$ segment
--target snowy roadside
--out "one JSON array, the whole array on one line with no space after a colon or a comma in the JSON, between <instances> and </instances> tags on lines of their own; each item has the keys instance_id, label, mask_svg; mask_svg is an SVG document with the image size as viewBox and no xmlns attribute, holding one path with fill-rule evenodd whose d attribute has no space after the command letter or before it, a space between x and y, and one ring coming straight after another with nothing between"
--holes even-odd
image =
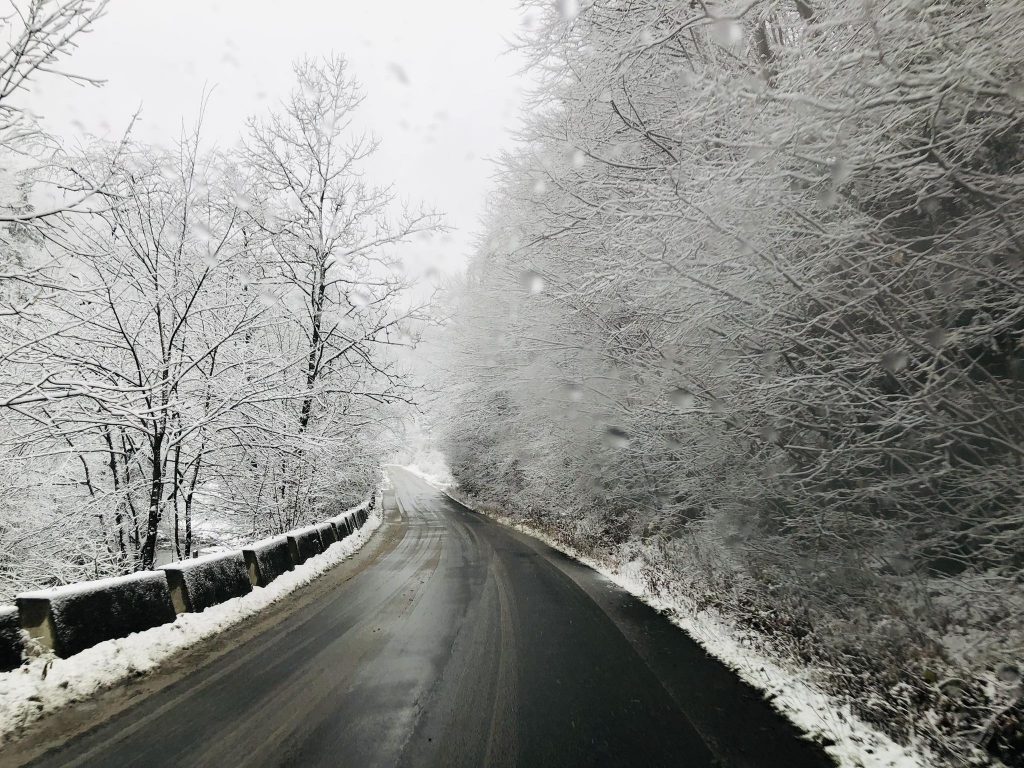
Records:
<instances>
[{"instance_id":1,"label":"snowy roadside","mask_svg":"<svg viewBox=\"0 0 1024 768\"><path fill-rule=\"evenodd\" d=\"M763 692L770 703L836 760L841 768L926 768L936 763L920 752L901 746L856 717L849 707L814 684L810 670L793 668L767 656L744 644L741 633L732 628L727 620L713 611L695 611L682 596L666 596L653 593L640 576L642 564L638 562L622 565L599 561L553 539L543 532L491 511L479 509L469 501L454 495L452 484L412 466L400 467L417 476L460 503L503 524L537 539L592 568L626 591L667 616L712 655L724 663L750 685Z\"/></svg>"},{"instance_id":2,"label":"snowy roadside","mask_svg":"<svg viewBox=\"0 0 1024 768\"><path fill-rule=\"evenodd\" d=\"M174 622L126 637L103 642L67 659L62 659L49 655L34 659L19 669L0 675L0 744L4 743L28 725L72 703L85 700L123 680L140 677L152 671L175 654L252 616L328 571L360 550L382 523L379 511L372 512L363 527L317 556L279 577L266 587L256 587L247 595L229 600L199 613L180 613Z\"/></svg>"}]
</instances>

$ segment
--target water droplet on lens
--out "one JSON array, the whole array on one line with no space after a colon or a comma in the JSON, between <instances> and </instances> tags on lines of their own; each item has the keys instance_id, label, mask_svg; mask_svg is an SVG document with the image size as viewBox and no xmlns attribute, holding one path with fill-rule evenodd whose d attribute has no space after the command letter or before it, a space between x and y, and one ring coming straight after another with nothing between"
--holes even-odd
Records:
<instances>
[{"instance_id":1,"label":"water droplet on lens","mask_svg":"<svg viewBox=\"0 0 1024 768\"><path fill-rule=\"evenodd\" d=\"M630 441L629 435L623 429L613 426L608 426L605 434L608 444L615 448L622 449L629 447Z\"/></svg>"},{"instance_id":2,"label":"water droplet on lens","mask_svg":"<svg viewBox=\"0 0 1024 768\"><path fill-rule=\"evenodd\" d=\"M556 0L556 6L559 14L563 21L572 21L578 15L580 8L579 0Z\"/></svg>"},{"instance_id":3,"label":"water droplet on lens","mask_svg":"<svg viewBox=\"0 0 1024 768\"><path fill-rule=\"evenodd\" d=\"M209 225L204 222L194 222L190 228L193 235L199 240L203 242L209 242L213 236L212 230L210 229Z\"/></svg>"},{"instance_id":4,"label":"water droplet on lens","mask_svg":"<svg viewBox=\"0 0 1024 768\"><path fill-rule=\"evenodd\" d=\"M532 295L540 294L545 289L545 282L541 275L531 270L527 270L522 274L521 279L522 284L525 290Z\"/></svg>"},{"instance_id":5,"label":"water droplet on lens","mask_svg":"<svg viewBox=\"0 0 1024 768\"><path fill-rule=\"evenodd\" d=\"M836 205L838 201L838 195L834 188L828 186L828 188L821 190L817 196L817 201L823 208L830 208Z\"/></svg>"},{"instance_id":6,"label":"water droplet on lens","mask_svg":"<svg viewBox=\"0 0 1024 768\"><path fill-rule=\"evenodd\" d=\"M173 181L179 178L180 176L179 170L174 163L167 161L160 164L159 171L161 176L168 181Z\"/></svg>"},{"instance_id":7,"label":"water droplet on lens","mask_svg":"<svg viewBox=\"0 0 1024 768\"><path fill-rule=\"evenodd\" d=\"M881 360L882 366L890 373L895 374L906 368L909 362L908 354L900 350L892 350L882 355Z\"/></svg>"},{"instance_id":8,"label":"water droplet on lens","mask_svg":"<svg viewBox=\"0 0 1024 768\"><path fill-rule=\"evenodd\" d=\"M711 35L713 39L721 45L727 47L739 45L743 40L744 34L742 25L735 19L715 19L711 25Z\"/></svg>"},{"instance_id":9,"label":"water droplet on lens","mask_svg":"<svg viewBox=\"0 0 1024 768\"><path fill-rule=\"evenodd\" d=\"M944 329L937 327L927 332L925 338L929 345L937 349L942 348L946 344L948 335Z\"/></svg>"},{"instance_id":10,"label":"water droplet on lens","mask_svg":"<svg viewBox=\"0 0 1024 768\"><path fill-rule=\"evenodd\" d=\"M849 178L851 171L850 164L842 158L835 158L830 165L830 174L832 185L836 187L840 186Z\"/></svg>"},{"instance_id":11,"label":"water droplet on lens","mask_svg":"<svg viewBox=\"0 0 1024 768\"><path fill-rule=\"evenodd\" d=\"M675 388L670 394L670 398L674 405L681 408L688 409L693 408L695 401L695 397L693 393L684 388Z\"/></svg>"},{"instance_id":12,"label":"water droplet on lens","mask_svg":"<svg viewBox=\"0 0 1024 768\"><path fill-rule=\"evenodd\" d=\"M1021 677L1019 668L1016 664L1010 663L1005 663L998 666L996 670L996 676L1001 682L1012 683L1019 681Z\"/></svg>"},{"instance_id":13,"label":"water droplet on lens","mask_svg":"<svg viewBox=\"0 0 1024 768\"><path fill-rule=\"evenodd\" d=\"M397 81L403 85L409 85L410 80L406 71L401 65L395 62L390 62L387 66L388 71Z\"/></svg>"}]
</instances>

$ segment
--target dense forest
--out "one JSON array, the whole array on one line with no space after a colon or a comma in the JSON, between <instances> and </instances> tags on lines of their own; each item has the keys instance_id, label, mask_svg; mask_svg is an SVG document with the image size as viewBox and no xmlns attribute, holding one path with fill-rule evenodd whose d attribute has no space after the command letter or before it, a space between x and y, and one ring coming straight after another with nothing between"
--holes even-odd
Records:
<instances>
[{"instance_id":1,"label":"dense forest","mask_svg":"<svg viewBox=\"0 0 1024 768\"><path fill-rule=\"evenodd\" d=\"M820 683L899 741L921 743L954 765L994 756L1023 766L1021 655L1024 644L1024 76L1024 10L1018 0L752 0L715 3L657 0L530 3L531 25L520 41L538 85L524 115L517 148L502 159L483 234L464 280L454 290L440 432L459 489L588 554L616 563L641 563L651 586L727 617L773 653L813 669Z\"/></svg>"},{"instance_id":2,"label":"dense forest","mask_svg":"<svg viewBox=\"0 0 1024 768\"><path fill-rule=\"evenodd\" d=\"M74 73L73 50L79 37L102 19L106 2L34 0L13 5L0 23L0 279L0 600L28 588L132 571L195 553L202 531L250 537L279 532L361 500L378 481L396 405L410 402L412 387L387 349L407 344L422 309L406 296L407 281L386 248L439 227L440 219L429 210L397 205L394 190L367 182L360 169L378 143L353 122L364 96L341 56L301 60L294 65L295 89L280 105L240 126L237 146L209 151L202 141L202 118L162 146L135 140L129 114L123 139L113 142L83 137L72 150L50 135L28 107L35 83L65 76L90 87L90 80Z\"/></svg>"}]
</instances>

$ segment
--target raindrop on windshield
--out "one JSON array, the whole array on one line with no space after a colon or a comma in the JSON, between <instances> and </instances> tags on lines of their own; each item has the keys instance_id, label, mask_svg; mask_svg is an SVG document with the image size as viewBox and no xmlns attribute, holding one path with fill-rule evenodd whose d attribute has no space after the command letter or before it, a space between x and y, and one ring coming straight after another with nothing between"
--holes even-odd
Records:
<instances>
[{"instance_id":1,"label":"raindrop on windshield","mask_svg":"<svg viewBox=\"0 0 1024 768\"><path fill-rule=\"evenodd\" d=\"M820 191L817 197L817 202L824 208L830 208L836 205L838 201L838 195L833 187L828 187Z\"/></svg>"},{"instance_id":2,"label":"raindrop on windshield","mask_svg":"<svg viewBox=\"0 0 1024 768\"><path fill-rule=\"evenodd\" d=\"M881 365L890 373L895 374L901 371L907 367L909 360L907 353L901 350L892 350L883 354L881 358Z\"/></svg>"},{"instance_id":3,"label":"raindrop on windshield","mask_svg":"<svg viewBox=\"0 0 1024 768\"><path fill-rule=\"evenodd\" d=\"M742 25L737 20L733 19L721 18L713 21L711 25L711 35L714 40L724 47L730 47L738 45L743 41L744 34Z\"/></svg>"},{"instance_id":4,"label":"raindrop on windshield","mask_svg":"<svg viewBox=\"0 0 1024 768\"><path fill-rule=\"evenodd\" d=\"M1021 676L1019 667L1015 664L1009 663L1003 663L998 666L996 670L996 676L1001 682L1008 683L1014 683L1020 680Z\"/></svg>"},{"instance_id":5,"label":"raindrop on windshield","mask_svg":"<svg viewBox=\"0 0 1024 768\"><path fill-rule=\"evenodd\" d=\"M693 393L687 389L683 388L675 388L670 394L670 398L674 405L681 408L688 409L693 408L695 401L695 397Z\"/></svg>"},{"instance_id":6,"label":"raindrop on windshield","mask_svg":"<svg viewBox=\"0 0 1024 768\"><path fill-rule=\"evenodd\" d=\"M572 21L578 15L580 8L579 0L557 0L556 4L559 15L565 21Z\"/></svg>"},{"instance_id":7,"label":"raindrop on windshield","mask_svg":"<svg viewBox=\"0 0 1024 768\"><path fill-rule=\"evenodd\" d=\"M203 242L209 242L213 237L212 230L208 224L200 221L192 224L190 229L193 235L199 240Z\"/></svg>"},{"instance_id":8,"label":"raindrop on windshield","mask_svg":"<svg viewBox=\"0 0 1024 768\"><path fill-rule=\"evenodd\" d=\"M545 289L545 283L543 277L536 272L528 270L522 274L521 279L522 284L525 290L532 295L540 294Z\"/></svg>"},{"instance_id":9,"label":"raindrop on windshield","mask_svg":"<svg viewBox=\"0 0 1024 768\"><path fill-rule=\"evenodd\" d=\"M630 443L630 437L625 431L618 427L612 426L608 426L605 433L608 444L613 447L619 449L623 449L629 447Z\"/></svg>"},{"instance_id":10,"label":"raindrop on windshield","mask_svg":"<svg viewBox=\"0 0 1024 768\"><path fill-rule=\"evenodd\" d=\"M938 349L946 345L948 335L945 330L937 327L932 329L926 333L925 338L929 345L937 349Z\"/></svg>"},{"instance_id":11,"label":"raindrop on windshield","mask_svg":"<svg viewBox=\"0 0 1024 768\"><path fill-rule=\"evenodd\" d=\"M387 67L388 71L397 81L403 85L409 85L410 81L406 70L399 64L395 62L390 62Z\"/></svg>"}]
</instances>

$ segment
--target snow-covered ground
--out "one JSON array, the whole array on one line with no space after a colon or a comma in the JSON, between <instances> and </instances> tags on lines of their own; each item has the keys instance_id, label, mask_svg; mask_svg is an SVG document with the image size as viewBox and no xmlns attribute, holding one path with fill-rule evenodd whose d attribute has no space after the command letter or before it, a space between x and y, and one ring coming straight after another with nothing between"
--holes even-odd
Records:
<instances>
[{"instance_id":1,"label":"snow-covered ground","mask_svg":"<svg viewBox=\"0 0 1024 768\"><path fill-rule=\"evenodd\" d=\"M849 707L815 685L808 670L794 669L745 645L741 637L723 617L707 610L695 611L682 597L674 598L652 593L640 576L642 564L637 562L618 567L599 561L555 541L542 532L491 512L482 512L504 524L542 541L594 569L625 590L666 615L710 653L737 673L743 680L763 692L774 707L813 739L825 745L825 750L838 761L841 768L928 768L932 763L925 754L901 746L854 716ZM425 472L415 465L401 467L448 494L453 488L451 478ZM455 499L465 505L466 499Z\"/></svg>"},{"instance_id":2,"label":"snow-covered ground","mask_svg":"<svg viewBox=\"0 0 1024 768\"><path fill-rule=\"evenodd\" d=\"M200 613L180 614L174 622L122 638L103 642L65 660L50 655L40 656L19 669L0 675L0 745L29 724L71 703L85 700L123 680L146 674L177 653L250 617L315 579L352 555L362 547L382 522L378 510L371 514L363 527L326 551L278 578L265 588L255 587L251 593L210 608Z\"/></svg>"}]
</instances>

